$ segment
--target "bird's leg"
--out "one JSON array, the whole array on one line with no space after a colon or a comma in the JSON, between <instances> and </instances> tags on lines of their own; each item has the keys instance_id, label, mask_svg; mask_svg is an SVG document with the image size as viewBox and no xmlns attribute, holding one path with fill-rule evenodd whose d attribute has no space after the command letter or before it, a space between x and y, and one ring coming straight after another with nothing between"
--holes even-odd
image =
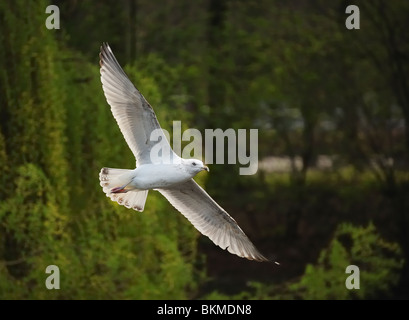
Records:
<instances>
[{"instance_id":1,"label":"bird's leg","mask_svg":"<svg viewBox=\"0 0 409 320\"><path fill-rule=\"evenodd\" d=\"M116 188L111 189L111 193L126 193L128 190L126 188L129 183L128 183L124 185L119 187L114 187Z\"/></svg>"}]
</instances>

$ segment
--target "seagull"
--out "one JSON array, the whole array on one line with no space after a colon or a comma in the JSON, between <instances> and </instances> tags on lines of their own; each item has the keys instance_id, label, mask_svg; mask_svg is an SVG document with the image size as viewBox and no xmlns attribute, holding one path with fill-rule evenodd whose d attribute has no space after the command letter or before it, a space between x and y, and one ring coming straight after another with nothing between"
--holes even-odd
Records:
<instances>
[{"instance_id":1,"label":"seagull","mask_svg":"<svg viewBox=\"0 0 409 320\"><path fill-rule=\"evenodd\" d=\"M210 197L206 191L193 180L194 176L203 170L209 172L209 168L197 159L182 159L171 148L165 137L160 141L171 156L171 161L167 162L152 161L151 150L158 141L152 141L151 137L152 131L163 132L158 121L153 109L144 97L132 83L121 67L108 44L103 42L100 52L100 70L102 86L106 99L111 108L112 113L128 145L136 159L136 166L135 170L109 168L105 167L101 169L99 177L101 186L107 197L121 205L143 212L149 189L159 191L175 208L187 218L199 232L206 236L218 246L237 256L257 261L270 261L265 256L261 254L232 217Z\"/></svg>"}]
</instances>

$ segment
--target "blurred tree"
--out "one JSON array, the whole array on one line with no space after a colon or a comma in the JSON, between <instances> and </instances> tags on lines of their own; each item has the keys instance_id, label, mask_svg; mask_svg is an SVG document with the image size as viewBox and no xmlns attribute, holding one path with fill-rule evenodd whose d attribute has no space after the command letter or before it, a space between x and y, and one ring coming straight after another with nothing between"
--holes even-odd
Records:
<instances>
[{"instance_id":1,"label":"blurred tree","mask_svg":"<svg viewBox=\"0 0 409 320\"><path fill-rule=\"evenodd\" d=\"M369 299L382 296L388 297L392 288L396 287L399 281L403 263L402 253L398 244L388 242L380 236L373 224L369 224L367 228L357 227L347 224L342 224L338 228L329 246L321 252L317 265L307 265L304 275L299 282L290 286L294 293L304 299L345 299L350 298ZM356 265L359 269L360 286L358 290L346 289L345 282L349 275L345 271L348 265Z\"/></svg>"},{"instance_id":2,"label":"blurred tree","mask_svg":"<svg viewBox=\"0 0 409 320\"><path fill-rule=\"evenodd\" d=\"M2 36L1 40L3 49L0 54L0 62L2 70L0 81L1 132L4 140L2 153L7 163L3 178L4 185L2 189L1 200L2 221L0 234L5 259L19 260L38 252L42 248L29 237L41 231L29 224L32 205L39 213L33 216L33 220L44 224L56 214L44 207L45 212L39 207L49 205L53 208L57 205L63 208L57 215L65 216L67 212L65 207L68 203L67 182L67 164L64 147L65 113L62 107L65 97L60 88L62 81L58 64L56 60L57 48L51 33L44 27L46 2L44 1L27 5L24 1L5 1L0 6ZM20 277L27 276L27 269L24 264L13 264L7 266L11 273ZM50 203L43 190L43 185L51 184L53 190L58 196ZM27 173L27 181L32 180L33 193L25 195L22 184ZM46 232L43 239L52 240L51 236ZM32 166L25 166L31 162Z\"/></svg>"},{"instance_id":3,"label":"blurred tree","mask_svg":"<svg viewBox=\"0 0 409 320\"><path fill-rule=\"evenodd\" d=\"M93 49L95 57L91 65L82 54L65 47L64 36L58 36L60 42L56 41L54 32L44 27L46 2L5 1L0 4L1 29L0 80L0 161L4 166L0 190L0 297L10 299L93 299L114 299L185 298L192 294L201 278L201 268L194 268L197 259L196 246L197 233L182 215L169 216L169 211L175 211L167 201L152 191L143 216L119 206L104 197L98 182L98 173L103 166L134 167L134 160L114 120L103 95L99 78L97 53L99 45ZM164 66L162 59L152 57L147 66L140 61L139 66L128 70L130 75L138 78L138 86L153 104L162 103L161 92L176 91L166 81L156 82L149 68ZM46 290L44 286L46 266L56 264L61 270L61 290ZM165 104L163 116L172 107L178 108L183 99L174 98ZM176 76L176 68L168 67L163 70L171 78Z\"/></svg>"},{"instance_id":4,"label":"blurred tree","mask_svg":"<svg viewBox=\"0 0 409 320\"><path fill-rule=\"evenodd\" d=\"M345 223L338 226L327 248L323 249L316 264L308 264L305 269L305 273L301 278L279 285L268 285L257 282L252 282L248 284L250 290L241 292L231 297L235 299L275 300L290 299L320 300L333 299L359 299L390 298L400 279L403 263L402 251L397 243L389 242L382 238L373 224L371 223L366 227L360 227ZM351 289L346 287L347 277L356 276L355 281L359 278L359 289ZM213 291L204 298L209 299L225 299L229 297L217 291ZM346 268L351 265L359 267L359 273L347 273ZM351 280L354 285L358 284Z\"/></svg>"}]
</instances>

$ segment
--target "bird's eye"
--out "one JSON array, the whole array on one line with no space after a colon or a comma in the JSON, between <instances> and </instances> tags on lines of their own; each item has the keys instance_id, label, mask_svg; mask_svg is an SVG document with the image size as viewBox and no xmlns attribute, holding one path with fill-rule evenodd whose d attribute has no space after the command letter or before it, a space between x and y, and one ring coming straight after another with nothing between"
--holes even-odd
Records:
<instances>
[{"instance_id":1,"label":"bird's eye","mask_svg":"<svg viewBox=\"0 0 409 320\"><path fill-rule=\"evenodd\" d=\"M191 164L194 166L196 166L196 163L194 162Z\"/></svg>"}]
</instances>

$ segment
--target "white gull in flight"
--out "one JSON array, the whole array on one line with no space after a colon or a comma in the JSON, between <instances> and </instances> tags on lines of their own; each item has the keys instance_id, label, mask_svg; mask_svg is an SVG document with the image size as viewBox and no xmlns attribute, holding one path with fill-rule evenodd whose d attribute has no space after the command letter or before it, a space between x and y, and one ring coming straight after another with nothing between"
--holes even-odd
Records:
<instances>
[{"instance_id":1,"label":"white gull in flight","mask_svg":"<svg viewBox=\"0 0 409 320\"><path fill-rule=\"evenodd\" d=\"M197 230L211 239L215 244L231 253L250 260L265 261L270 261L260 253L231 216L212 199L193 179L196 174L204 170L209 171L202 161L195 159L183 159L174 153L167 141L161 141L168 150L172 160L170 163L157 163L151 159L151 149L159 141L150 141L151 133L155 130L162 130L151 106L131 82L117 61L109 45L104 43L101 48L100 57L100 69L102 86L107 101L111 107L112 113L128 145L136 159L136 169L132 170L108 168L103 168L99 174L100 184L108 197L126 207L143 212L149 189L158 190L178 210L190 221Z\"/></svg>"}]
</instances>

